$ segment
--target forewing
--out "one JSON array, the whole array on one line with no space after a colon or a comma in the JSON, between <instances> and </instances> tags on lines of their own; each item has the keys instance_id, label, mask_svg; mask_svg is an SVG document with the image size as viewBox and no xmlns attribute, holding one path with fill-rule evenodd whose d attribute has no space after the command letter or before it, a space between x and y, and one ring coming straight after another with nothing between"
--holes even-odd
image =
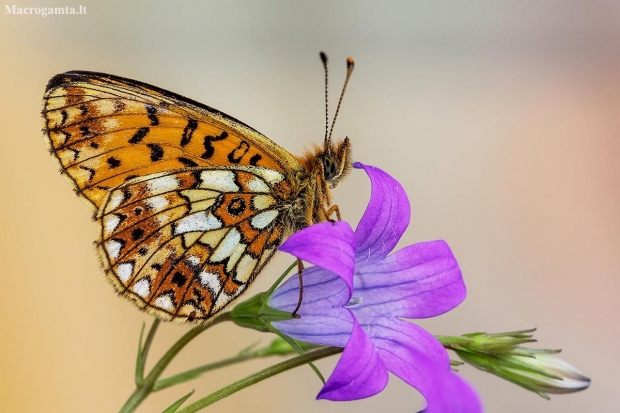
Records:
<instances>
[{"instance_id":1,"label":"forewing","mask_svg":"<svg viewBox=\"0 0 620 413\"><path fill-rule=\"evenodd\" d=\"M101 233L97 248L106 274L118 293L131 299L140 307L164 319L180 321L203 321L209 319L242 293L253 280L281 243L284 236L281 211L286 207L271 190L285 178L283 174L270 169L250 166L232 168L193 168L153 174L131 180L111 191L98 212Z\"/></svg>"},{"instance_id":2,"label":"forewing","mask_svg":"<svg viewBox=\"0 0 620 413\"><path fill-rule=\"evenodd\" d=\"M44 98L43 116L50 149L60 163L62 171L68 175L75 184L76 192L88 200L98 209L110 190L129 180L161 172L190 167L209 167L229 165L259 166L275 170L289 177L301 167L293 156L263 135L239 121L216 110L174 93L137 81L100 73L75 71L54 76L48 84Z\"/></svg>"}]
</instances>

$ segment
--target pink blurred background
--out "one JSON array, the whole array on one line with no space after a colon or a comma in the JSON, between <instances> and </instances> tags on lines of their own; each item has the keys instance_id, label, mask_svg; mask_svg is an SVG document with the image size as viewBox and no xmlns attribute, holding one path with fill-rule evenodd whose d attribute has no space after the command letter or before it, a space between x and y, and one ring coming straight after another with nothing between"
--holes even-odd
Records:
<instances>
[{"instance_id":1,"label":"pink blurred background","mask_svg":"<svg viewBox=\"0 0 620 413\"><path fill-rule=\"evenodd\" d=\"M0 14L0 73L2 81L0 157L0 249L4 265L0 306L0 396L2 411L105 412L118 410L133 389L133 368L140 326L151 319L114 295L100 271L92 244L98 232L88 207L74 195L46 150L39 113L44 86L52 75L72 69L93 70L137 79L189 96L245 121L295 154L323 137L323 73L317 53L322 49L330 55L333 108L349 54L356 59L356 67L334 135L351 137L355 160L382 167L401 181L412 201L412 223L401 244L446 238L460 262L469 291L468 299L452 313L420 323L435 334L459 334L476 331L496 332L536 327L539 347L564 349L562 356L593 379L589 391L548 400L465 365L460 372L478 388L488 412L608 412L620 410L617 387L620 299L620 166L620 7L617 1L504 1L476 4L461 2L202 2L85 2L88 15L43 17ZM350 404L314 400L321 384L309 368L303 367L264 382L212 406L210 412L377 412L414 412L424 407L417 393L393 376L383 394ZM216 326L184 351L168 373L231 356L259 339L265 345L273 337L229 325ZM190 383L153 395L139 412L159 411L193 388L200 397L277 360L260 360L212 373ZM364 175L357 171L340 185L334 194L345 219L356 224L367 202L369 185ZM152 351L153 360L187 329L183 326L163 325ZM292 259L281 255L270 265L251 291L264 291ZM331 358L318 364L327 375L338 358Z\"/></svg>"}]
</instances>

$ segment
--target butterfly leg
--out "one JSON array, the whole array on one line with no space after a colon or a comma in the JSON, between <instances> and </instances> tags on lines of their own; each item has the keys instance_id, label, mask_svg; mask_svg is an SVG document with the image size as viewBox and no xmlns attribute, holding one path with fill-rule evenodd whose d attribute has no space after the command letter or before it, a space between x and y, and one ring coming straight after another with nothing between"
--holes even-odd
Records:
<instances>
[{"instance_id":1,"label":"butterfly leg","mask_svg":"<svg viewBox=\"0 0 620 413\"><path fill-rule=\"evenodd\" d=\"M299 292L299 297L297 305L295 309L292 313L292 318L300 318L300 317L297 313L300 309L302 303L303 297L303 284L302 273L304 268L302 260L298 259L297 258L298 275L300 287Z\"/></svg>"},{"instance_id":2,"label":"butterfly leg","mask_svg":"<svg viewBox=\"0 0 620 413\"><path fill-rule=\"evenodd\" d=\"M342 220L341 217L338 205L333 205L325 211L325 216L326 216L328 220L332 221L329 217L333 214L335 213L338 221Z\"/></svg>"}]
</instances>

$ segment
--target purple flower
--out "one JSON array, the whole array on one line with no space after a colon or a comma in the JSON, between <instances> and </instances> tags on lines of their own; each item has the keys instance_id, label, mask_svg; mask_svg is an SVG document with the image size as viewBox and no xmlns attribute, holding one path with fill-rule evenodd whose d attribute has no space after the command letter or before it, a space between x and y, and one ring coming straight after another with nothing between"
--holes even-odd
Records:
<instances>
[{"instance_id":1,"label":"purple flower","mask_svg":"<svg viewBox=\"0 0 620 413\"><path fill-rule=\"evenodd\" d=\"M354 167L364 169L371 179L372 190L369 204L355 232L343 221L316 224L291 236L280 248L316 266L304 270L303 302L299 314L300 318L274 322L273 327L298 340L317 344L344 347L343 353L334 371L317 397L332 400L352 400L368 397L378 393L387 385L389 371L420 391L426 398L428 405L427 412L482 412L478 398L468 384L451 372L447 352L435 337L420 327L400 318L425 318L439 315L450 310L463 301L466 291L457 262L445 241L427 242L411 245L389 255L409 224L410 208L408 199L401 185L381 169L356 163ZM269 306L280 310L292 312L298 302L299 288L297 277L291 277L276 290L269 300Z\"/></svg>"}]
</instances>

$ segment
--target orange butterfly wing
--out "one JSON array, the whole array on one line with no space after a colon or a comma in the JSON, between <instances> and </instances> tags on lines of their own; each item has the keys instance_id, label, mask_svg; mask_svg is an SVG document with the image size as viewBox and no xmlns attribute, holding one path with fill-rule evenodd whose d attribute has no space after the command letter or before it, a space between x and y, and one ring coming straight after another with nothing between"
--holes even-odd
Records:
<instances>
[{"instance_id":1,"label":"orange butterfly wing","mask_svg":"<svg viewBox=\"0 0 620 413\"><path fill-rule=\"evenodd\" d=\"M50 150L60 162L62 169L74 182L77 193L92 203L96 209L100 206L108 191L135 177L187 167L238 165L259 166L275 170L285 175L287 184L294 183L293 175L303 170L296 158L263 135L239 121L207 106L171 92L140 82L100 73L76 71L58 75L51 79L46 88L43 112ZM282 188L284 194L290 189Z\"/></svg>"}]
</instances>

